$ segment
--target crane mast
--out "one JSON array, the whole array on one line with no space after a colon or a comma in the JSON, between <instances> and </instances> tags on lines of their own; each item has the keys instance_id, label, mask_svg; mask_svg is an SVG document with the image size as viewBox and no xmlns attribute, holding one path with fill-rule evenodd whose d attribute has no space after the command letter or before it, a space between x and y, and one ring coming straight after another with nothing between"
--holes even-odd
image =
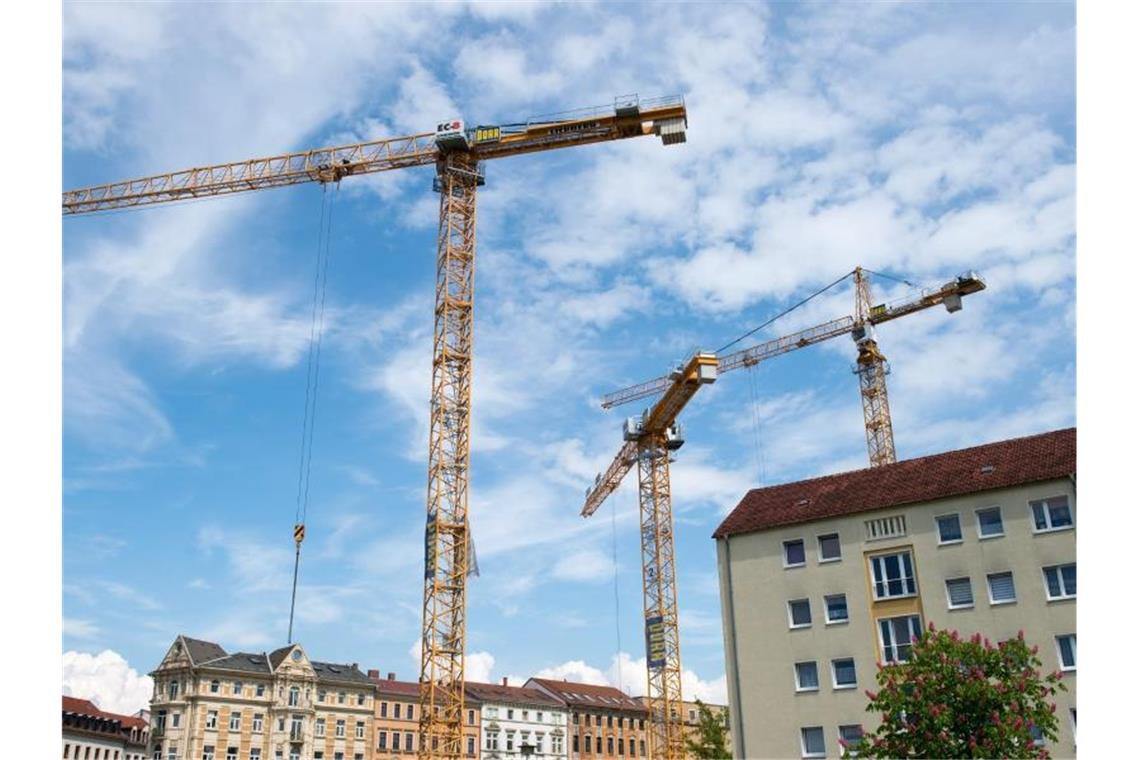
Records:
<instances>
[{"instance_id":1,"label":"crane mast","mask_svg":"<svg viewBox=\"0 0 1140 760\"><path fill-rule=\"evenodd\" d=\"M681 432L675 421L676 417L701 386L716 381L718 359L711 353L698 353L670 376L670 384L661 398L640 418L627 419L624 431L625 443L604 476L600 476L589 492L581 516L590 516L616 488L636 462L638 469L638 483L647 669L647 697L650 716L650 757L681 760L685 755L680 643L674 550L675 546L668 457L684 443Z\"/></svg>"},{"instance_id":2,"label":"crane mast","mask_svg":"<svg viewBox=\"0 0 1140 760\"><path fill-rule=\"evenodd\" d=\"M435 290L432 379L425 532L424 592L420 692L420 758L463 758L464 664L469 537L468 508L476 214L477 188L485 183L481 161L537 152L656 134L666 146L686 142L687 110L680 96L646 99L631 95L616 98L612 105L575 110L515 123L468 127L459 119L444 122L431 132L205 166L67 191L62 194L62 213L71 216L232 194L312 182L338 182L345 177L435 164L434 189L440 193Z\"/></svg>"},{"instance_id":3,"label":"crane mast","mask_svg":"<svg viewBox=\"0 0 1140 760\"><path fill-rule=\"evenodd\" d=\"M851 333L859 349L854 370L859 380L864 418L864 424L870 465L874 467L896 462L896 456L886 383L888 366L874 336L874 331L868 320L872 306L869 287L862 268L857 266L854 272L856 299L855 327Z\"/></svg>"}]
</instances>

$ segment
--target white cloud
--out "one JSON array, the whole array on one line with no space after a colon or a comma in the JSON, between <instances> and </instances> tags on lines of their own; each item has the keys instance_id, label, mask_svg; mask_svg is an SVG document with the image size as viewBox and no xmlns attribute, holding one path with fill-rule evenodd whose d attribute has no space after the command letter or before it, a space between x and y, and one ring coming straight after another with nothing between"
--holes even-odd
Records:
<instances>
[{"instance_id":1,"label":"white cloud","mask_svg":"<svg viewBox=\"0 0 1140 760\"><path fill-rule=\"evenodd\" d=\"M83 639L92 639L98 637L101 632L98 626L91 621L65 617L63 621L63 632L65 636ZM85 601L90 601L90 597L85 595ZM72 589L65 587L65 591L70 592Z\"/></svg>"},{"instance_id":2,"label":"white cloud","mask_svg":"<svg viewBox=\"0 0 1140 760\"><path fill-rule=\"evenodd\" d=\"M63 694L93 701L101 710L130 715L148 706L153 690L153 682L149 676L141 675L118 653L108 649L94 655L73 650L63 653Z\"/></svg>"},{"instance_id":3,"label":"white cloud","mask_svg":"<svg viewBox=\"0 0 1140 760\"><path fill-rule=\"evenodd\" d=\"M596 547L573 551L560 557L552 569L552 575L559 580L586 582L593 582L611 579L616 569L612 557Z\"/></svg>"},{"instance_id":4,"label":"white cloud","mask_svg":"<svg viewBox=\"0 0 1140 760\"><path fill-rule=\"evenodd\" d=\"M646 680L646 657L636 658L624 651L612 657L609 667L604 670L581 660L572 660L538 670L533 677L555 680L565 680L598 685L612 686L631 696L637 697L645 695L647 687ZM686 699L698 698L707 703L727 705L726 677L722 675L710 681L702 680L694 671L686 669L682 673L682 693Z\"/></svg>"}]
</instances>

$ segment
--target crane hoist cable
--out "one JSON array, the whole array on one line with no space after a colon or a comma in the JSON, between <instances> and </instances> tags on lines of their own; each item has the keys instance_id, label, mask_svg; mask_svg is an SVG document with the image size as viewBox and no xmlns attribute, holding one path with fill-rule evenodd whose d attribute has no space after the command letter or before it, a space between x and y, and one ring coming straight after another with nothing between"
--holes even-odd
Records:
<instances>
[{"instance_id":1,"label":"crane hoist cable","mask_svg":"<svg viewBox=\"0 0 1140 760\"><path fill-rule=\"evenodd\" d=\"M307 509L309 498L313 439L315 423L317 394L327 286L328 263L330 256L334 200L339 188L339 181L332 196L328 193L327 184L322 184L322 200L318 236L306 379L305 403L301 436L301 452L298 471L296 506L293 534L295 546L295 559L291 597L288 633L288 644L293 642L293 627L301 545L305 537Z\"/></svg>"},{"instance_id":2,"label":"crane hoist cable","mask_svg":"<svg viewBox=\"0 0 1140 760\"><path fill-rule=\"evenodd\" d=\"M714 353L719 355L729 348L747 338L815 298L834 287L853 275L855 272L849 272L828 285L813 293L787 309L747 332L718 349Z\"/></svg>"},{"instance_id":3,"label":"crane hoist cable","mask_svg":"<svg viewBox=\"0 0 1140 760\"><path fill-rule=\"evenodd\" d=\"M617 549L616 512L613 499L611 501L611 528L612 550L612 562L614 586L615 620L616 648L616 656L618 680L618 689L624 692L624 684L622 676L622 659L621 626Z\"/></svg>"}]
</instances>

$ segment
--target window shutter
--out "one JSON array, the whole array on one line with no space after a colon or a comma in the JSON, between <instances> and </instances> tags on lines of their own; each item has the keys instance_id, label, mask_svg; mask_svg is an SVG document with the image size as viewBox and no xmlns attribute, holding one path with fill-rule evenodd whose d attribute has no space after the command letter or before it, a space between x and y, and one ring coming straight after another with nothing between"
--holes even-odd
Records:
<instances>
[{"instance_id":1,"label":"window shutter","mask_svg":"<svg viewBox=\"0 0 1140 760\"><path fill-rule=\"evenodd\" d=\"M973 604L972 590L969 578L959 578L945 581L951 606L967 606Z\"/></svg>"},{"instance_id":2,"label":"window shutter","mask_svg":"<svg viewBox=\"0 0 1140 760\"><path fill-rule=\"evenodd\" d=\"M989 577L991 596L994 601L998 601L1011 600L1015 599L1015 592L1012 574L1007 572L991 575Z\"/></svg>"}]
</instances>

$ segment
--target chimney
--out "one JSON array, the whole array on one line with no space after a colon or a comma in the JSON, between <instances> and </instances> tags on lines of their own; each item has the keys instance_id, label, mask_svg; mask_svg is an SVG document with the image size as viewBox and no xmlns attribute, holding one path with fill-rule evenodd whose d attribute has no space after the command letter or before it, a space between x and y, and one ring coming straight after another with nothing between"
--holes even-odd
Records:
<instances>
[{"instance_id":1,"label":"chimney","mask_svg":"<svg viewBox=\"0 0 1140 760\"><path fill-rule=\"evenodd\" d=\"M368 669L368 677L373 680L379 680L379 669Z\"/></svg>"},{"instance_id":2,"label":"chimney","mask_svg":"<svg viewBox=\"0 0 1140 760\"><path fill-rule=\"evenodd\" d=\"M508 686L508 681L507 677L503 677L502 680L502 684L504 687Z\"/></svg>"},{"instance_id":3,"label":"chimney","mask_svg":"<svg viewBox=\"0 0 1140 760\"><path fill-rule=\"evenodd\" d=\"M351 667L352 667L353 670L359 670L359 666L358 663L354 662Z\"/></svg>"},{"instance_id":4,"label":"chimney","mask_svg":"<svg viewBox=\"0 0 1140 760\"><path fill-rule=\"evenodd\" d=\"M396 676L394 672L389 672L387 675L387 680L390 681L394 681L396 680Z\"/></svg>"}]
</instances>

